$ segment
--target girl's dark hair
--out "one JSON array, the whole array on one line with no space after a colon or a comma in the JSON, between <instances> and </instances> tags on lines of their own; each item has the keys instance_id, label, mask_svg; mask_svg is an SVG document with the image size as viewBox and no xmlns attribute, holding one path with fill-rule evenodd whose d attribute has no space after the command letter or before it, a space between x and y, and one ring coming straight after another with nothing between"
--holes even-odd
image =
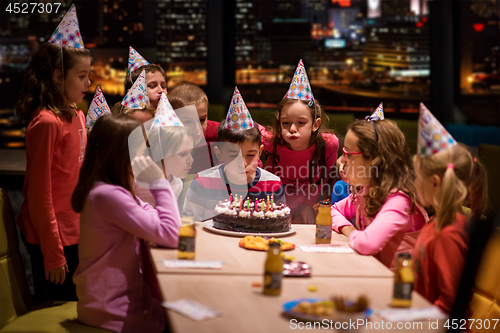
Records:
<instances>
[{"instance_id":1,"label":"girl's dark hair","mask_svg":"<svg viewBox=\"0 0 500 333\"><path fill-rule=\"evenodd\" d=\"M415 174L409 148L404 135L395 123L387 119L374 122L370 122L365 120L356 120L348 126L348 130L352 131L359 140L357 145L359 150L365 159L372 159L369 169L370 179L370 190L365 194L366 204L365 212L367 217L374 218L380 210L382 206L393 189L396 189L408 195L412 203L410 214L414 212L417 199L416 191L414 185ZM371 169L374 168L376 172L372 175Z\"/></svg>"},{"instance_id":2,"label":"girl's dark hair","mask_svg":"<svg viewBox=\"0 0 500 333\"><path fill-rule=\"evenodd\" d=\"M101 181L109 184L121 186L131 193L135 197L130 179L132 172L128 145L130 133L140 125L138 121L127 115L121 114L107 114L102 116L98 119L89 135L84 162L81 168L78 181L71 199L72 207L74 211L78 213L82 211L87 197L90 191L97 181Z\"/></svg>"},{"instance_id":3,"label":"girl's dark hair","mask_svg":"<svg viewBox=\"0 0 500 333\"><path fill-rule=\"evenodd\" d=\"M23 83L17 105L17 117L22 120L29 121L35 112L42 108L51 110L57 116L64 120L65 119L71 122L74 112L70 109L75 107L70 105L62 87L63 81L66 77L70 69L73 68L81 57L91 57L90 49L79 49L71 47L60 47L48 42L40 45L35 53L32 57L25 74ZM63 79L59 82L54 79L56 71L64 75Z\"/></svg>"},{"instance_id":4,"label":"girl's dark hair","mask_svg":"<svg viewBox=\"0 0 500 333\"><path fill-rule=\"evenodd\" d=\"M232 143L239 144L243 143L248 140L252 143L257 143L260 147L261 141L261 134L256 124L255 123L253 128L245 130L229 130L225 127L227 127L227 123L225 119L221 121L218 127L217 136L217 142L228 142Z\"/></svg>"},{"instance_id":5,"label":"girl's dark hair","mask_svg":"<svg viewBox=\"0 0 500 333\"><path fill-rule=\"evenodd\" d=\"M313 124L318 118L322 120L320 126L315 132L311 133L310 142L310 146L316 144L312 159L309 163L309 181L312 185L314 182L313 178L316 173L315 169L320 171L319 180L315 183L320 183L328 178L326 163L326 144L322 134L325 133L329 133L333 134L333 131L327 129L326 124L328 120L327 116L324 112L320 104L317 100L312 101L311 106L309 101L285 98L277 105L277 113L275 121L273 125L269 130L273 133L273 151L270 158L272 167L272 173L275 173L275 169L277 156L277 149L278 145L286 146L286 143L282 135L281 116L284 109L289 107L294 103L299 102L306 106L310 111Z\"/></svg>"}]
</instances>

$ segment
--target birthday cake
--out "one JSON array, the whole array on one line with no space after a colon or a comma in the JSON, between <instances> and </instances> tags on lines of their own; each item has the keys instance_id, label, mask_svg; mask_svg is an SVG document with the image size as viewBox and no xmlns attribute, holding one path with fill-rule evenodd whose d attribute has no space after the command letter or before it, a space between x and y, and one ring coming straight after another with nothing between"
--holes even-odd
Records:
<instances>
[{"instance_id":1,"label":"birthday cake","mask_svg":"<svg viewBox=\"0 0 500 333\"><path fill-rule=\"evenodd\" d=\"M213 226L218 229L242 232L255 232L264 233L285 232L290 230L291 224L291 219L290 208L284 204L280 203L276 204L273 199L267 201L263 199L253 201L248 199L244 200L231 198L231 200L225 200L220 202L215 208L216 215L213 219Z\"/></svg>"}]
</instances>

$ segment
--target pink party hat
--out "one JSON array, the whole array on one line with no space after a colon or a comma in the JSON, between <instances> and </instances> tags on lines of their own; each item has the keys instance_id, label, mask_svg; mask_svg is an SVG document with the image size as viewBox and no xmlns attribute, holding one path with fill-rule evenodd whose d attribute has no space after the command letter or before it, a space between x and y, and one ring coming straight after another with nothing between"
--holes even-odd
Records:
<instances>
[{"instance_id":1,"label":"pink party hat","mask_svg":"<svg viewBox=\"0 0 500 333\"><path fill-rule=\"evenodd\" d=\"M84 48L84 46L80 32L76 10L75 4L73 4L67 12L51 36L48 42L58 45L79 48Z\"/></svg>"},{"instance_id":2,"label":"pink party hat","mask_svg":"<svg viewBox=\"0 0 500 333\"><path fill-rule=\"evenodd\" d=\"M429 156L452 147L458 143L455 140L451 135L427 108L423 103L420 103L420 110L418 128L418 132L417 153L424 156Z\"/></svg>"},{"instance_id":3,"label":"pink party hat","mask_svg":"<svg viewBox=\"0 0 500 333\"><path fill-rule=\"evenodd\" d=\"M370 117L370 119L374 120L377 116L379 118L376 120L383 120L384 118L383 105L382 101Z\"/></svg>"},{"instance_id":4,"label":"pink party hat","mask_svg":"<svg viewBox=\"0 0 500 333\"><path fill-rule=\"evenodd\" d=\"M175 113L165 93L162 93L161 97L158 104L152 124L150 129L158 128L164 126L184 126L182 122Z\"/></svg>"},{"instance_id":5,"label":"pink party hat","mask_svg":"<svg viewBox=\"0 0 500 333\"><path fill-rule=\"evenodd\" d=\"M253 120L243 99L237 87L235 88L226 118L226 129L231 130L245 130L253 128L255 125Z\"/></svg>"},{"instance_id":6,"label":"pink party hat","mask_svg":"<svg viewBox=\"0 0 500 333\"><path fill-rule=\"evenodd\" d=\"M289 88L284 98L288 98L295 99L312 101L314 98L310 84L302 59L301 59L296 69Z\"/></svg>"},{"instance_id":7,"label":"pink party hat","mask_svg":"<svg viewBox=\"0 0 500 333\"><path fill-rule=\"evenodd\" d=\"M139 68L146 65L151 64L133 48L130 45L129 48L128 69L128 73L130 73Z\"/></svg>"},{"instance_id":8,"label":"pink party hat","mask_svg":"<svg viewBox=\"0 0 500 333\"><path fill-rule=\"evenodd\" d=\"M85 127L92 128L99 117L107 113L111 113L109 106L106 101L100 86L97 86L93 99L89 107L86 118L86 122Z\"/></svg>"},{"instance_id":9,"label":"pink party hat","mask_svg":"<svg viewBox=\"0 0 500 333\"><path fill-rule=\"evenodd\" d=\"M121 103L124 106L132 109L136 109L143 108L150 105L148 94L147 85L145 75L145 70L143 70L130 89L124 98Z\"/></svg>"}]
</instances>

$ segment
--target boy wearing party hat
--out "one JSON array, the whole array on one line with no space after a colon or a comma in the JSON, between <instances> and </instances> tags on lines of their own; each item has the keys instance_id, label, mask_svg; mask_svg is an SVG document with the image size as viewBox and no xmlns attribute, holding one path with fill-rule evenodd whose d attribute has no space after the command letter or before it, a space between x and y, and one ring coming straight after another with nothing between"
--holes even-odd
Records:
<instances>
[{"instance_id":1,"label":"boy wearing party hat","mask_svg":"<svg viewBox=\"0 0 500 333\"><path fill-rule=\"evenodd\" d=\"M469 237L467 231L469 227L469 220L464 213L464 206L468 206L474 216L478 217L485 211L487 200L487 175L482 163L472 155L468 147L457 142L422 103L420 107L417 150L418 154L414 156L413 161L416 176L414 183L419 201L424 207L432 207L435 213L429 222L423 226L415 243L412 257L415 277L414 289L436 307L446 314L450 314L455 304L455 299L464 267L469 245Z\"/></svg>"},{"instance_id":2,"label":"boy wearing party hat","mask_svg":"<svg viewBox=\"0 0 500 333\"><path fill-rule=\"evenodd\" d=\"M152 106L156 108L162 93L167 94L167 84L165 78L165 71L159 64L151 64L131 46L129 48L129 53L127 75L125 82L125 91L128 91L136 80L139 77L143 70L145 71L146 86L149 94L149 98Z\"/></svg>"},{"instance_id":3,"label":"boy wearing party hat","mask_svg":"<svg viewBox=\"0 0 500 333\"><path fill-rule=\"evenodd\" d=\"M188 190L183 208L183 212L193 214L196 222L208 219L216 215L215 208L221 200L229 199L230 195L236 196L239 200L248 198L253 201L259 199L274 198L275 202L285 203L284 191L280 178L257 166L263 147L261 143L261 135L249 112L237 87L235 88L226 118L219 126L214 152L222 164L213 167L197 174Z\"/></svg>"}]
</instances>

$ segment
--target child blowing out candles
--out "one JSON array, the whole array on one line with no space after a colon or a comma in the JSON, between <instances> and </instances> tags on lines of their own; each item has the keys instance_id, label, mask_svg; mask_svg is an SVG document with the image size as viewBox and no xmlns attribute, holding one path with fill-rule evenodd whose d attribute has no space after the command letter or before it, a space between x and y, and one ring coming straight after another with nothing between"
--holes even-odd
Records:
<instances>
[{"instance_id":1,"label":"child blowing out candles","mask_svg":"<svg viewBox=\"0 0 500 333\"><path fill-rule=\"evenodd\" d=\"M70 42L67 33L56 30L49 40L57 45L45 43L38 47L27 68L17 107L17 117L28 122L26 134L26 151L27 163L23 189L24 201L17 222L20 227L31 260L35 295L35 301L56 300L76 300L75 286L72 281L72 275L78 265L79 215L72 210L69 199L74 189L83 159L86 145L85 117L82 111L76 108L75 104L81 103L91 83L89 77L91 62L90 50L84 48L80 38L75 38ZM76 22L76 12L74 4L65 16L59 27L66 21ZM78 25L71 23L64 29L75 35L80 37ZM64 42L67 46L60 46Z\"/></svg>"},{"instance_id":2,"label":"child blowing out candles","mask_svg":"<svg viewBox=\"0 0 500 333\"><path fill-rule=\"evenodd\" d=\"M181 224L179 211L174 194L162 171L151 158L142 156L134 158L131 165L129 155L128 138L131 132L141 124L127 115L107 115L99 118L90 134L86 155L72 199L73 209L81 214L80 225L81 229L79 253L80 263L74 277L78 298L78 320L86 324L121 332L161 332L165 326L164 310L158 300L152 298L150 289L144 282L143 272L147 263L143 261L143 249L141 239L154 242L159 245L173 248L177 247L179 230ZM137 198L133 190L134 175L139 173L138 181L148 184L156 202L156 209Z\"/></svg>"},{"instance_id":3,"label":"child blowing out candles","mask_svg":"<svg viewBox=\"0 0 500 333\"><path fill-rule=\"evenodd\" d=\"M333 205L331 210L333 230L349 237L351 247L362 255L373 255L388 267L394 267L396 254L400 252L411 252L415 243L419 231L428 219L427 214L416 202L416 193L413 185L414 175L408 147L403 134L394 123L379 116L372 115L368 120L357 120L349 125L345 139L343 151L346 164L345 168L347 177L353 188L363 188L360 192L351 194L346 198ZM356 229L349 221L356 218Z\"/></svg>"},{"instance_id":4,"label":"child blowing out candles","mask_svg":"<svg viewBox=\"0 0 500 333\"><path fill-rule=\"evenodd\" d=\"M288 92L278 106L277 118L273 127L269 132L260 125L259 129L263 137L264 150L267 155L266 169L281 178L285 191L287 205L292 209L293 223L315 224L315 214L312 207L326 188L325 199L332 194L332 184L337 180L333 178L338 149L338 138L326 130L324 124L324 113L319 103L314 98L302 60L298 64Z\"/></svg>"},{"instance_id":5,"label":"child blowing out candles","mask_svg":"<svg viewBox=\"0 0 500 333\"><path fill-rule=\"evenodd\" d=\"M449 314L453 307L468 248L468 236L465 230L468 222L462 211L462 206L468 202L474 215L479 216L484 211L487 200L487 178L485 170L479 160L475 159L465 145L457 144L451 136L434 117L422 103L419 122L418 155L414 155L414 161L416 176L415 185L420 202L425 206L432 206L436 213L429 223L422 228L414 248L413 255L415 278L414 289L444 312Z\"/></svg>"}]
</instances>

